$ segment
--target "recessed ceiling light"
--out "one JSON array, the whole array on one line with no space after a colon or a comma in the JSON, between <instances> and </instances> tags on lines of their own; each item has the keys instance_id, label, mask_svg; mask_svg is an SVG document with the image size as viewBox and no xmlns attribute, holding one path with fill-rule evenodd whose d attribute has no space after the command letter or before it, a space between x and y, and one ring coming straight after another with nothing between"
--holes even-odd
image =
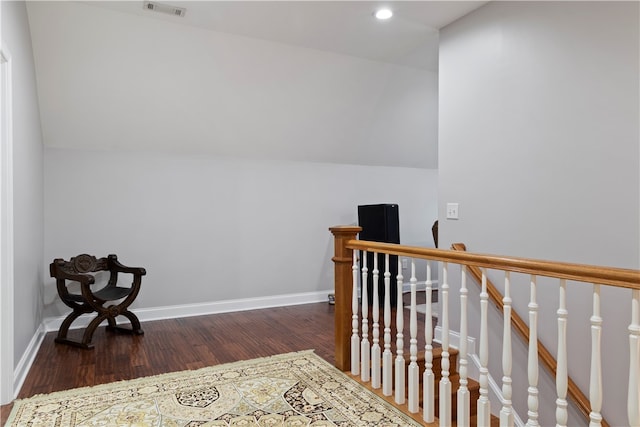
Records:
<instances>
[{"instance_id":1,"label":"recessed ceiling light","mask_svg":"<svg viewBox=\"0 0 640 427\"><path fill-rule=\"evenodd\" d=\"M377 19L381 20L385 20L391 18L393 14L393 12L389 9L383 8L385 9L380 9L376 11L374 15Z\"/></svg>"},{"instance_id":2,"label":"recessed ceiling light","mask_svg":"<svg viewBox=\"0 0 640 427\"><path fill-rule=\"evenodd\" d=\"M177 7L159 3L152 1L145 0L143 3L143 9L167 14L182 17L186 14L186 9L182 7Z\"/></svg>"}]
</instances>

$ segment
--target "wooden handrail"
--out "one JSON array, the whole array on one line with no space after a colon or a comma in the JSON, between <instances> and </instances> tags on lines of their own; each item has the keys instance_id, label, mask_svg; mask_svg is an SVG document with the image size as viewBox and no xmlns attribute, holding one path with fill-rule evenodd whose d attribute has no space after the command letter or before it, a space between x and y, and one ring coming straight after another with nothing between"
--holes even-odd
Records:
<instances>
[{"instance_id":1,"label":"wooden handrail","mask_svg":"<svg viewBox=\"0 0 640 427\"><path fill-rule=\"evenodd\" d=\"M590 402L586 395L580 389L570 377L568 377L568 394L577 406L580 412L589 420L589 416L591 411ZM538 340L538 356L547 370L555 377L557 370L557 362L549 350ZM511 315L511 322L518 334L525 342L529 342L530 331L526 323L512 308ZM492 302L502 311L504 307L503 296L489 278L486 278L487 292ZM479 267L469 265L468 270L478 284L482 283L482 273ZM462 243L455 243L451 245L454 251L466 252L466 246ZM609 425L603 417L601 424L604 427L609 427Z\"/></svg>"},{"instance_id":2,"label":"wooden handrail","mask_svg":"<svg viewBox=\"0 0 640 427\"><path fill-rule=\"evenodd\" d=\"M353 250L360 250L439 261L500 270L578 281L640 290L640 270L627 269L560 262L523 258L470 253L451 250L425 248L378 242L355 240L346 241L346 248Z\"/></svg>"}]
</instances>

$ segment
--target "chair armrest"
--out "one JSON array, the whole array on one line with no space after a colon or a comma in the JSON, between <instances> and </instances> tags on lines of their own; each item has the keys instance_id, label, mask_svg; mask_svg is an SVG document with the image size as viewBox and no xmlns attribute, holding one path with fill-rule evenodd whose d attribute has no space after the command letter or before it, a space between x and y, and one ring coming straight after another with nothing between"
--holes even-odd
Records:
<instances>
[{"instance_id":1,"label":"chair armrest","mask_svg":"<svg viewBox=\"0 0 640 427\"><path fill-rule=\"evenodd\" d=\"M126 266L120 263L117 258L117 255L111 253L108 257L110 263L113 271L126 273L130 273L136 275L142 276L147 274L145 268L139 267L132 267Z\"/></svg>"}]
</instances>

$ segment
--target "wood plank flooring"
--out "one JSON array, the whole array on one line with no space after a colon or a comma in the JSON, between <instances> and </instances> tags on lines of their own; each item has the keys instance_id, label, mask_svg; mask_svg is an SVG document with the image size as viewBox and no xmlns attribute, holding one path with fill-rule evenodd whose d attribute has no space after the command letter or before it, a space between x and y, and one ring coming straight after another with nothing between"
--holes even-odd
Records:
<instances>
[{"instance_id":1,"label":"wood plank flooring","mask_svg":"<svg viewBox=\"0 0 640 427\"><path fill-rule=\"evenodd\" d=\"M93 339L95 349L84 350L66 345L54 343L56 332L47 333L18 397L25 398L38 394L122 380L214 365L301 350L312 349L321 357L333 364L335 360L334 353L334 306L324 303L300 305L148 322L142 324L145 334L141 336L132 336L105 331L104 326L96 330ZM4 426L10 412L11 405L0 406L0 422Z\"/></svg>"}]
</instances>

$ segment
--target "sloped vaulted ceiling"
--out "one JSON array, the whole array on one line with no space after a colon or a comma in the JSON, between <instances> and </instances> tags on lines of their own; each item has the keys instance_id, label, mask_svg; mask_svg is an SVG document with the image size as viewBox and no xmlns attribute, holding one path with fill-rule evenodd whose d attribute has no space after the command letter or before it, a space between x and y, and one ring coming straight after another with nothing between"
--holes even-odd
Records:
<instances>
[{"instance_id":1,"label":"sloped vaulted ceiling","mask_svg":"<svg viewBox=\"0 0 640 427\"><path fill-rule=\"evenodd\" d=\"M437 29L485 2L392 2L396 15L391 22L376 22L371 15L377 3L365 2L177 2L188 10L184 19L143 11L142 2L44 2L28 2L44 140L52 147L132 150L151 150L308 161L429 168L437 168Z\"/></svg>"}]
</instances>

